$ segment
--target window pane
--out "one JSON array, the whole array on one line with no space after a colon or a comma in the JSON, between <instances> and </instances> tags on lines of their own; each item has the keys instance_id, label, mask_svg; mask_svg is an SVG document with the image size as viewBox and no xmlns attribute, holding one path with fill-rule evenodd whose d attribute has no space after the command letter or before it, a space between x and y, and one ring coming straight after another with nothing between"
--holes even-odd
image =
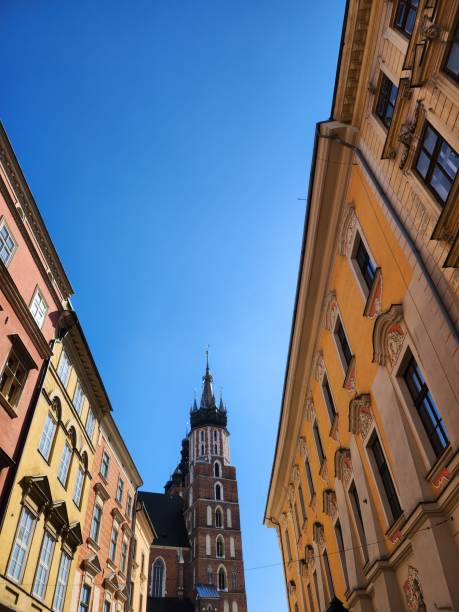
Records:
<instances>
[{"instance_id":1,"label":"window pane","mask_svg":"<svg viewBox=\"0 0 459 612\"><path fill-rule=\"evenodd\" d=\"M436 133L429 127L427 127L424 135L423 142L423 147L431 154L433 153L438 137Z\"/></svg>"},{"instance_id":2,"label":"window pane","mask_svg":"<svg viewBox=\"0 0 459 612\"><path fill-rule=\"evenodd\" d=\"M435 168L432 175L431 182L431 186L439 196L442 201L446 202L452 183L450 179L439 169Z\"/></svg>"},{"instance_id":3,"label":"window pane","mask_svg":"<svg viewBox=\"0 0 459 612\"><path fill-rule=\"evenodd\" d=\"M430 159L425 152L421 150L418 159L416 166L417 171L420 173L423 178L426 178L429 167L430 161Z\"/></svg>"},{"instance_id":4,"label":"window pane","mask_svg":"<svg viewBox=\"0 0 459 612\"><path fill-rule=\"evenodd\" d=\"M449 176L453 181L456 176L459 164L459 157L451 147L445 142L443 142L442 146L441 146L438 159L439 163Z\"/></svg>"},{"instance_id":5,"label":"window pane","mask_svg":"<svg viewBox=\"0 0 459 612\"><path fill-rule=\"evenodd\" d=\"M452 45L447 61L446 66L446 70L453 76L457 79L459 78L459 44L455 42Z\"/></svg>"}]
</instances>

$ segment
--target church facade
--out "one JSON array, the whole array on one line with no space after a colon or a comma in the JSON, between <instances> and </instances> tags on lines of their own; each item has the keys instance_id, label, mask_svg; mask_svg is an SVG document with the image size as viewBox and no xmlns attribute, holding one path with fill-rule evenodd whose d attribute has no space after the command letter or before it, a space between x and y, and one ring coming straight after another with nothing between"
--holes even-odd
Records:
<instances>
[{"instance_id":1,"label":"church facade","mask_svg":"<svg viewBox=\"0 0 459 612\"><path fill-rule=\"evenodd\" d=\"M207 363L200 406L195 400L190 412L190 432L182 442L181 459L171 478L166 484L164 493L139 492L138 503L145 510L154 529L154 538L150 548L148 610L166 612L247 612L236 469L230 462L229 433L227 427L227 412L222 400L216 405L212 376Z\"/></svg>"}]
</instances>

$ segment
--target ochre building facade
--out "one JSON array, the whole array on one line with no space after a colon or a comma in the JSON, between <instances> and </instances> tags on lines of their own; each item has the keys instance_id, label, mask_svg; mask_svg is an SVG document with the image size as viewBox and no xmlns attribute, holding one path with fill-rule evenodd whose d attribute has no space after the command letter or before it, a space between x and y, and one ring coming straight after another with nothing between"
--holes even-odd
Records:
<instances>
[{"instance_id":1,"label":"ochre building facade","mask_svg":"<svg viewBox=\"0 0 459 612\"><path fill-rule=\"evenodd\" d=\"M348 1L331 118L317 125L301 262L278 435L264 522L277 530L283 556L289 610L314 612L345 607L354 611L459 609L459 528L459 369L458 330L459 312L458 231L459 105L458 20L459 2L361 2Z\"/></svg>"}]
</instances>

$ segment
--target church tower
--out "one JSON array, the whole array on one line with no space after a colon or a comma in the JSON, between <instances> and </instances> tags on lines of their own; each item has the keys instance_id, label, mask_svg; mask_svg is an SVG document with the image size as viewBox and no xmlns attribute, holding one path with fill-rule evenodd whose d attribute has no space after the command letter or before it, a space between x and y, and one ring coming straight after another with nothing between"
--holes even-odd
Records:
<instances>
[{"instance_id":1,"label":"church tower","mask_svg":"<svg viewBox=\"0 0 459 612\"><path fill-rule=\"evenodd\" d=\"M191 587L194 592L187 595L198 602L197 610L225 612L247 612L245 589L236 471L230 460L229 435L227 427L227 411L221 398L217 407L213 385L213 379L207 360L199 408L195 400L190 413L191 430L188 436L188 469L184 480L185 488L183 492L186 506L185 519L189 535L191 552L190 559Z\"/></svg>"}]
</instances>

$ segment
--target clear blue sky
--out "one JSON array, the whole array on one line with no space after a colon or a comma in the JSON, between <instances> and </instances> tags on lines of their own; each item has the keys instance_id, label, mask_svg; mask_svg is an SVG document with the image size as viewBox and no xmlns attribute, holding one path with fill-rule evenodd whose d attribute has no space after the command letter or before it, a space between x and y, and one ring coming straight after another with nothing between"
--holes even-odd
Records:
<instances>
[{"instance_id":1,"label":"clear blue sky","mask_svg":"<svg viewBox=\"0 0 459 612\"><path fill-rule=\"evenodd\" d=\"M232 457L238 471L249 612L281 612L287 610L282 568L252 569L281 562L275 532L262 526L277 429L304 220L306 194L315 122L329 117L344 1L314 2L310 0L46 0L4 0L0 9L0 34L3 48L1 117L75 290L74 302L115 409L115 417L143 477L146 490L160 490L176 464L194 389L199 395L206 344L211 344L211 364L217 389L221 384L228 407Z\"/></svg>"}]
</instances>

